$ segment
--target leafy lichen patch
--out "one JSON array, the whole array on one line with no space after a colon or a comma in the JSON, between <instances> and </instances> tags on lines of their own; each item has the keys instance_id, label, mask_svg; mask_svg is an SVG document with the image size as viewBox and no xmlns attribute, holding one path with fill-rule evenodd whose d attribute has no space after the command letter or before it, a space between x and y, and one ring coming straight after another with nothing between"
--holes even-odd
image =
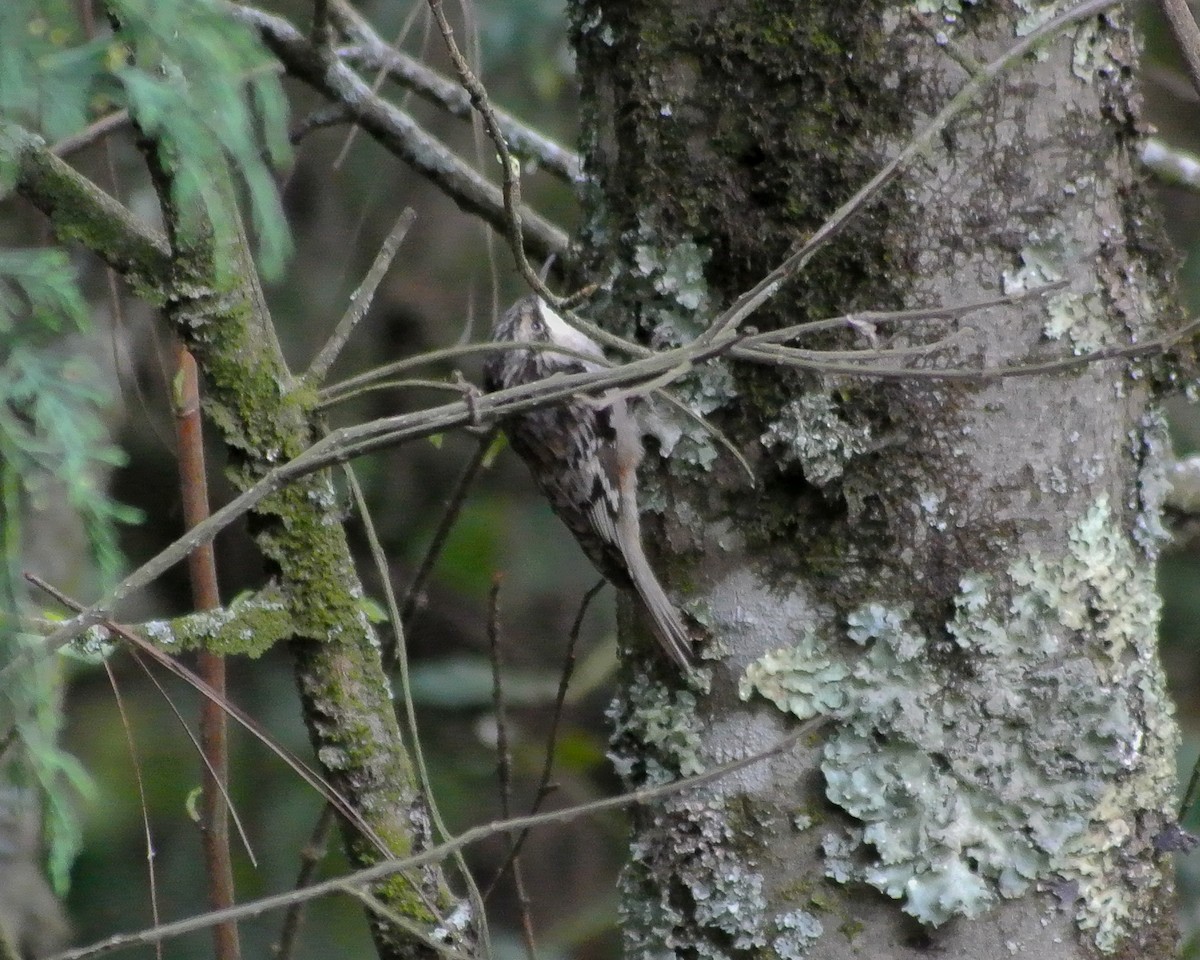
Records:
<instances>
[{"instance_id":1,"label":"leafy lichen patch","mask_svg":"<svg viewBox=\"0 0 1200 960\"><path fill-rule=\"evenodd\" d=\"M743 683L743 695L761 694L788 712L822 710L841 721L825 748L822 765L828 798L863 824L862 829L825 837L827 875L838 882L862 881L903 902L906 913L935 926L958 916L977 917L1002 898L1020 897L1036 885L1076 890L1075 919L1102 952L1116 949L1145 898L1153 897L1158 871L1133 880L1122 864L1150 856L1154 822L1169 815L1176 732L1154 648L1158 609L1152 569L1103 496L1070 528L1065 551L1056 557L1032 556L1013 562L1004 578L962 577L951 618L934 638L917 625L909 609L867 603L847 617L847 636L864 649L843 659L806 636L792 651L776 651L752 665ZM824 694L819 677L840 688L844 703Z\"/></svg>"},{"instance_id":2,"label":"leafy lichen patch","mask_svg":"<svg viewBox=\"0 0 1200 960\"><path fill-rule=\"evenodd\" d=\"M745 701L757 694L771 701L778 708L803 720L841 708L846 700L841 684L850 670L844 663L831 659L819 650L811 631L807 631L799 644L766 653L748 667L739 684L739 696Z\"/></svg>"},{"instance_id":3,"label":"leafy lichen patch","mask_svg":"<svg viewBox=\"0 0 1200 960\"><path fill-rule=\"evenodd\" d=\"M1049 298L1046 305L1047 314L1043 329L1044 335L1051 340L1068 340L1075 356L1097 350L1106 345L1108 338L1109 323L1107 311L1098 290L1087 294L1068 292L1057 294Z\"/></svg>"},{"instance_id":4,"label":"leafy lichen patch","mask_svg":"<svg viewBox=\"0 0 1200 960\"><path fill-rule=\"evenodd\" d=\"M679 776L692 776L705 769L700 754L701 742L696 696L692 691L671 689L641 674L630 685L626 697L614 702L608 713L613 726L611 759L618 774L627 779L650 784L669 782Z\"/></svg>"},{"instance_id":5,"label":"leafy lichen patch","mask_svg":"<svg viewBox=\"0 0 1200 960\"><path fill-rule=\"evenodd\" d=\"M871 432L868 424L851 422L839 410L832 397L825 393L813 392L787 403L759 439L764 446L777 452L780 463L797 463L810 483L822 488L841 479L847 461L867 450L871 439Z\"/></svg>"}]
</instances>

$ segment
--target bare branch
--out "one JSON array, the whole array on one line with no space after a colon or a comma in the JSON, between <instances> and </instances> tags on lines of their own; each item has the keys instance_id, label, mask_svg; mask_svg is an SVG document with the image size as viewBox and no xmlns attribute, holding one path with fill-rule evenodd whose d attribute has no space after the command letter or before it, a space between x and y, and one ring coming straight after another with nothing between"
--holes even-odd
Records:
<instances>
[{"instance_id":1,"label":"bare branch","mask_svg":"<svg viewBox=\"0 0 1200 960\"><path fill-rule=\"evenodd\" d=\"M138 665L156 689L177 720L181 729L206 767L209 767L209 762L203 751L200 740L191 730L183 716L158 677L135 652L131 652L131 657ZM251 865L257 869L258 860L248 835L228 792L227 785L214 776L218 788L237 830L242 846ZM213 777L213 772L209 768L209 774Z\"/></svg>"},{"instance_id":2,"label":"bare branch","mask_svg":"<svg viewBox=\"0 0 1200 960\"><path fill-rule=\"evenodd\" d=\"M1095 363L1157 354L1200 329L1200 317L1162 337L1127 346L1105 348L1089 353L1039 362L979 369L890 367L814 359L808 354L773 345L742 345L742 336L727 330L707 345L696 342L611 368L543 380L454 403L336 429L289 462L278 467L124 579L106 599L68 620L48 636L41 655L52 652L108 617L107 609L144 587L186 556L198 544L209 540L230 523L297 478L366 453L480 421L488 423L511 414L543 407L570 397L644 383L672 369L681 371L722 354L755 362L787 366L820 374L889 379L959 380L977 382L1078 369ZM22 667L27 657L16 657L0 670L0 682ZM499 349L498 345L486 344L475 347L475 352Z\"/></svg>"},{"instance_id":3,"label":"bare branch","mask_svg":"<svg viewBox=\"0 0 1200 960\"><path fill-rule=\"evenodd\" d=\"M471 487L486 459L496 436L497 431L493 428L480 437L475 453L465 467L455 484L433 537L405 595L400 614L400 621L407 630L421 601L425 585L460 514ZM390 665L395 651L390 645L384 644L383 656L385 664Z\"/></svg>"},{"instance_id":4,"label":"bare branch","mask_svg":"<svg viewBox=\"0 0 1200 960\"><path fill-rule=\"evenodd\" d=\"M57 157L64 158L102 139L110 133L129 124L131 120L128 110L119 110L95 121L82 130L55 143L51 150Z\"/></svg>"},{"instance_id":5,"label":"bare branch","mask_svg":"<svg viewBox=\"0 0 1200 960\"><path fill-rule=\"evenodd\" d=\"M1195 90L1200 94L1200 31L1186 0L1160 0L1160 5L1183 56L1189 78Z\"/></svg>"},{"instance_id":6,"label":"bare branch","mask_svg":"<svg viewBox=\"0 0 1200 960\"><path fill-rule=\"evenodd\" d=\"M442 0L426 0L432 13L462 84L470 96L470 103L478 111L487 133L497 150L502 168L504 209L507 223L507 237L520 273L530 287L551 304L561 307L561 300L547 289L540 275L527 260L523 240L520 168L510 151L485 88L473 71L458 47L453 35L453 31L445 15Z\"/></svg>"},{"instance_id":7,"label":"bare branch","mask_svg":"<svg viewBox=\"0 0 1200 960\"><path fill-rule=\"evenodd\" d=\"M330 835L336 822L336 811L331 804L325 803L311 833L307 845L301 850L300 865L295 883L295 889L304 889L310 885L318 867L325 855ZM300 930L303 923L305 902L299 900L288 907L281 925L279 940L271 949L275 960L292 960L298 944Z\"/></svg>"},{"instance_id":8,"label":"bare branch","mask_svg":"<svg viewBox=\"0 0 1200 960\"><path fill-rule=\"evenodd\" d=\"M889 311L866 310L749 335L742 342L747 344L782 343L808 334L838 329L927 320L957 320L986 309L1015 305L1065 289L1068 285L1067 280L1058 280L1015 293L967 303Z\"/></svg>"},{"instance_id":9,"label":"bare branch","mask_svg":"<svg viewBox=\"0 0 1200 960\"><path fill-rule=\"evenodd\" d=\"M1134 344L1102 348L1091 352L1041 361L1022 362L1006 366L970 368L964 367L936 368L873 365L869 363L838 362L821 359L820 352L768 345L735 345L729 351L731 356L779 366L787 366L824 375L841 375L879 379L909 379L982 382L1060 372L1108 361L1141 357L1157 354L1186 339L1200 329L1200 317L1160 337ZM871 352L863 351L863 361L870 360Z\"/></svg>"},{"instance_id":10,"label":"bare branch","mask_svg":"<svg viewBox=\"0 0 1200 960\"><path fill-rule=\"evenodd\" d=\"M201 698L199 718L201 753L203 757L200 830L210 904L215 907L231 906L236 900L229 840L229 804L226 796L229 777L228 730L225 714L215 700ZM173 400L176 415L177 459L185 527L190 528L210 515L198 371L194 357L182 343L176 343L177 370ZM188 556L188 570L194 607L198 611L211 611L221 607L214 550L211 542L200 546ZM222 654L203 648L198 655L198 673L220 698L226 695L226 664ZM238 926L231 922L213 928L214 953L218 960L240 960L242 954Z\"/></svg>"},{"instance_id":11,"label":"bare branch","mask_svg":"<svg viewBox=\"0 0 1200 960\"><path fill-rule=\"evenodd\" d=\"M133 734L133 725L127 713L119 685L110 664L105 661L104 669L113 694L126 743L126 749L131 760L138 797L146 856L151 918L156 927L161 921L154 851L155 847L153 830L149 819L149 806L142 764ZM155 951L157 960L162 960L162 949L159 943Z\"/></svg>"},{"instance_id":12,"label":"bare branch","mask_svg":"<svg viewBox=\"0 0 1200 960\"><path fill-rule=\"evenodd\" d=\"M551 727L547 739L542 772L530 811L531 815L537 813L544 801L554 790L551 781L559 730L570 682L573 675L577 657L576 651L584 618L594 597L607 585L607 581L602 579L592 586L583 596L568 636L568 643L552 713ZM488 898L503 877L509 866L514 863L531 831L526 829L521 831L513 842L505 860L498 869L483 894L484 900Z\"/></svg>"},{"instance_id":13,"label":"bare branch","mask_svg":"<svg viewBox=\"0 0 1200 960\"><path fill-rule=\"evenodd\" d=\"M371 267L358 288L350 297L351 305L336 326L329 339L317 355L304 377L310 383L320 383L348 340L357 324L368 312L378 285L386 274L400 246L416 218L415 212L410 208L406 208L381 246Z\"/></svg>"},{"instance_id":14,"label":"bare branch","mask_svg":"<svg viewBox=\"0 0 1200 960\"><path fill-rule=\"evenodd\" d=\"M340 104L326 104L318 109L312 111L295 123L289 131L289 141L294 146L298 144L315 130L339 126L354 122L353 118L347 110Z\"/></svg>"},{"instance_id":15,"label":"bare branch","mask_svg":"<svg viewBox=\"0 0 1200 960\"><path fill-rule=\"evenodd\" d=\"M438 186L465 211L479 216L503 234L509 225L502 191L463 162L451 149L424 130L407 113L373 93L365 81L341 61L314 47L311 42L285 19L248 7L227 3L230 16L255 28L269 49L280 59L289 74L303 81L334 102L342 104L357 123L378 142ZM520 210L523 240L538 257L567 255L568 239L564 231L529 209Z\"/></svg>"},{"instance_id":16,"label":"bare branch","mask_svg":"<svg viewBox=\"0 0 1200 960\"><path fill-rule=\"evenodd\" d=\"M464 119L469 118L472 112L470 97L463 87L432 70L417 60L396 49L382 39L366 20L344 0L332 0L331 11L354 46L342 52L343 57L365 68L386 70L389 78L439 106L453 116ZM513 151L536 160L538 164L573 185L581 179L581 164L578 155L496 107L495 114L500 130Z\"/></svg>"},{"instance_id":17,"label":"bare branch","mask_svg":"<svg viewBox=\"0 0 1200 960\"><path fill-rule=\"evenodd\" d=\"M511 818L512 782L512 760L508 734L508 722L502 675L501 621L499 599L503 578L500 573L493 576L488 603L489 612L487 629L493 680L493 705L496 727L497 772L500 794L501 814L504 819ZM523 879L520 860L514 844L510 850L510 859L518 907L519 919L528 960L537 960L536 949L528 898Z\"/></svg>"},{"instance_id":18,"label":"bare branch","mask_svg":"<svg viewBox=\"0 0 1200 960\"><path fill-rule=\"evenodd\" d=\"M328 48L332 41L333 33L329 21L329 5L328 0L313 0L313 15L310 34L312 41L317 47Z\"/></svg>"},{"instance_id":19,"label":"bare branch","mask_svg":"<svg viewBox=\"0 0 1200 960\"><path fill-rule=\"evenodd\" d=\"M314 884L302 890L290 891L248 902L226 910L213 912L129 934L116 935L92 945L61 952L47 960L84 960L136 946L143 946L197 931L228 920L242 920L283 908L299 900L307 901L334 893L344 893L348 885L366 886L406 870L439 861L454 852L492 836L552 824L569 822L580 817L647 803L718 781L740 770L791 750L827 724L829 718L817 717L804 723L767 749L715 767L698 775L571 807L476 826L447 841L410 856L386 861L341 877Z\"/></svg>"}]
</instances>

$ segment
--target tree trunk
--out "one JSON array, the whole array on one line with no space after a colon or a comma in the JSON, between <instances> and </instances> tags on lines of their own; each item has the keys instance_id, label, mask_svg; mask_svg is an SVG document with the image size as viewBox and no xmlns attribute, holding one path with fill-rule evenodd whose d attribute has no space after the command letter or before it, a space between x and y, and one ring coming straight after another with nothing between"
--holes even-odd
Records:
<instances>
[{"instance_id":1,"label":"tree trunk","mask_svg":"<svg viewBox=\"0 0 1200 960\"><path fill-rule=\"evenodd\" d=\"M1177 321L1163 280L1171 265L1135 170L1138 124L1130 77L1137 45L1116 13L1072 24L1005 70L902 175L751 322L761 330L859 310L966 305L1063 281L1054 291L967 314L846 328L797 345L820 350L910 347L953 335L952 345L917 358L877 358L910 372L888 379L849 378L722 362L698 369L677 393L727 432L755 467L755 487L705 430L660 411L648 424L661 446L643 469L645 519L663 578L706 633L712 691L698 694L660 672L633 669L617 706L614 754L631 783L665 780L771 745L800 717L828 715L832 722L804 748L638 814L623 894L629 953L724 957L765 950L782 957L986 957L1167 956L1174 953L1170 864L1161 850L1172 826L1176 733L1155 649L1155 565L1164 429L1154 401L1171 374L1163 362L1115 361L1018 378L930 379L920 372L1024 364L1154 338ZM994 4L921 16L882 2L572 3L591 189L585 238L610 325L656 344L685 341L815 229L961 88L978 62L994 61L1034 24Z\"/></svg>"}]
</instances>

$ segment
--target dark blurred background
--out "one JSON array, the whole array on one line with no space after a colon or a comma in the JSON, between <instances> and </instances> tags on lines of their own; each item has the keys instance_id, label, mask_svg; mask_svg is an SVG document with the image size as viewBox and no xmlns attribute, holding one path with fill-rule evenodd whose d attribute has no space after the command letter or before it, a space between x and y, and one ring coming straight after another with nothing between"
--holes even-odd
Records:
<instances>
[{"instance_id":1,"label":"dark blurred background","mask_svg":"<svg viewBox=\"0 0 1200 960\"><path fill-rule=\"evenodd\" d=\"M500 816L485 622L489 589L498 573L517 811L527 809L541 767L555 684L572 619L596 575L533 489L522 465L504 454L483 473L453 532L407 633L423 740L441 810L452 831ZM503 244L364 135L330 127L308 135L281 181L297 251L283 278L267 292L292 366L302 370L324 341L399 213L411 205L419 216L365 319L332 373L331 381L392 359L482 336L492 315L522 291ZM120 656L113 663L129 729L125 728L105 672L78 665L69 677L66 743L95 777L95 794L81 803L87 833L69 901L79 943L151 924L146 827L134 769L140 768L161 917L174 920L206 909L197 834L187 810L200 765L170 708L138 667ZM180 533L168 394L171 349L145 307L123 292L114 304L104 271L87 262L82 269L96 310L95 354L109 364L114 386L113 426L130 462L112 477L114 496L145 511L145 523L125 530L123 547L132 565L160 549ZM622 817L610 813L538 832L522 857L541 957L612 957L618 950L615 880L624 852ZM477 36L483 76L496 103L568 146L576 142L576 108L563 0L490 0L471 9L460 36ZM450 489L475 450L476 440L457 434L408 445L355 462L392 565L391 582L402 596L430 542ZM238 893L242 900L289 888L321 802L250 736L234 731L232 795L259 864L237 851ZM557 745L554 805L580 803L618 789L605 761L605 710L614 664L610 590L591 607L580 636L580 665ZM1169 551L1162 565L1163 649L1185 735L1179 768L1185 780L1200 747L1200 556L1194 546ZM1174 147L1200 152L1200 103L1184 79L1164 26L1148 8L1142 14L1148 42L1144 83L1148 118ZM279 651L258 662L231 661L231 697L290 749L308 753L286 655ZM311 907L299 957L373 955L360 908L353 903L327 899ZM1181 295L1190 313L1200 307L1200 194L1161 186L1162 207L1181 258ZM108 148L92 147L74 161L149 217L154 205L135 152L119 137ZM224 600L262 583L262 570L242 530L234 528L216 541ZM368 394L330 411L331 424L357 422L424 406L440 395L412 389ZM411 97L405 103L419 121L466 156L490 163L494 151L482 136ZM524 180L526 201L570 232L578 215L568 187L531 169ZM131 620L186 611L188 587L178 568L125 614ZM494 937L502 957L519 954L513 886L505 879L490 900ZM1180 858L1181 913L1188 935L1200 928L1200 853ZM418 14L400 45L449 75L440 40ZM400 36L415 3L359 3L385 39ZM1177 454L1200 450L1200 417L1181 399L1170 408ZM243 925L245 956L266 956L280 919L276 914ZM483 886L490 880L505 850L498 842L467 851ZM172 959L209 956L209 936L202 934L167 945ZM288 81L295 121L320 104L308 90ZM196 715L196 697L176 683L166 684L175 705L189 720ZM209 452L215 504L228 496L215 447ZM303 27L311 5L288 1L272 6ZM323 872L343 869L336 840ZM362 528L352 524L368 572ZM466 360L461 369L474 380L479 367ZM46 231L30 216L28 230Z\"/></svg>"}]
</instances>

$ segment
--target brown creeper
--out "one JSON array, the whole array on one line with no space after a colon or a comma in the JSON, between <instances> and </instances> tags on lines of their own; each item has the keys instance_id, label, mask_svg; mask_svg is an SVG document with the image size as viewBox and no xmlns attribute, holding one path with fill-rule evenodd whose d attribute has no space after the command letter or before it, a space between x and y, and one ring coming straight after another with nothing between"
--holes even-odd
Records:
<instances>
[{"instance_id":1,"label":"brown creeper","mask_svg":"<svg viewBox=\"0 0 1200 960\"><path fill-rule=\"evenodd\" d=\"M596 398L575 398L507 418L503 425L512 447L529 467L539 487L601 573L616 586L634 589L649 617L654 634L666 653L686 670L691 663L691 644L687 629L650 568L642 546L636 492L638 467L643 455L640 433L624 399L612 393ZM495 341L552 343L570 350L571 354L525 349L498 351L488 359L484 370L486 389L493 391L540 380L550 376L599 370L603 358L597 343L569 325L535 294L518 300L493 326Z\"/></svg>"}]
</instances>

